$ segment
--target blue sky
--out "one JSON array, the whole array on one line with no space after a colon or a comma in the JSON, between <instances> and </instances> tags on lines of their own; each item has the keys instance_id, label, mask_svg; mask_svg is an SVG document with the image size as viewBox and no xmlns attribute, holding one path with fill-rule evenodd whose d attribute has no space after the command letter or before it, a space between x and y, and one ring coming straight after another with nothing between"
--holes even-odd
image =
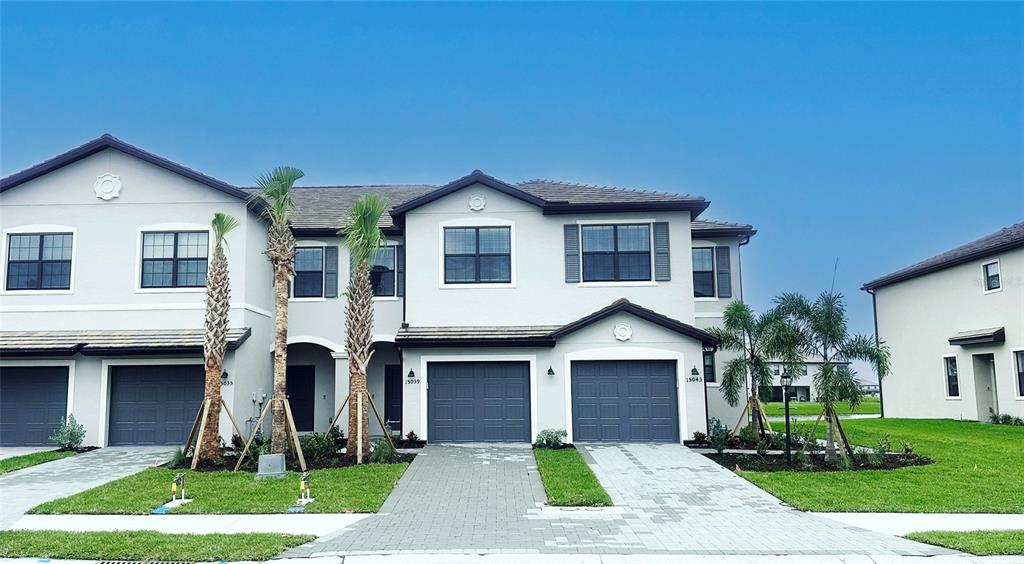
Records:
<instances>
[{"instance_id":1,"label":"blue sky","mask_svg":"<svg viewBox=\"0 0 1024 564\"><path fill-rule=\"evenodd\" d=\"M547 178L703 194L713 202L706 217L754 224L760 232L743 252L747 300L761 309L782 290L815 294L829 287L838 257L837 288L849 297L853 329L872 331L870 298L857 288L866 280L1024 219L1024 4L331 4L327 3L231 4L56 4L0 3L0 168L5 175L106 132L232 183L249 185L256 174L276 164L293 164L307 171L307 184L444 182L478 168L507 180Z\"/></svg>"}]
</instances>

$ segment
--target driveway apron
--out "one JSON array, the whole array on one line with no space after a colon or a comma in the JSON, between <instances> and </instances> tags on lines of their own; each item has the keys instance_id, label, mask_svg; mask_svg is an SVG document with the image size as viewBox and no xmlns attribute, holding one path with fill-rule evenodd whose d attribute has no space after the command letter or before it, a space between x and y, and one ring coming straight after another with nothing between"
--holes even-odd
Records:
<instances>
[{"instance_id":1,"label":"driveway apron","mask_svg":"<svg viewBox=\"0 0 1024 564\"><path fill-rule=\"evenodd\" d=\"M65 497L135 473L154 465L167 462L173 452L173 447L108 447L0 475L0 529L9 529L30 509L44 502Z\"/></svg>"},{"instance_id":2,"label":"driveway apron","mask_svg":"<svg viewBox=\"0 0 1024 564\"><path fill-rule=\"evenodd\" d=\"M577 445L614 501L613 509L549 508L531 450L526 445L427 445L415 459L378 514L284 554L289 557L420 552L467 553L704 554L852 554L919 555L947 554L951 551L826 520L793 509L733 473L680 445L619 444L615 445Z\"/></svg>"}]
</instances>

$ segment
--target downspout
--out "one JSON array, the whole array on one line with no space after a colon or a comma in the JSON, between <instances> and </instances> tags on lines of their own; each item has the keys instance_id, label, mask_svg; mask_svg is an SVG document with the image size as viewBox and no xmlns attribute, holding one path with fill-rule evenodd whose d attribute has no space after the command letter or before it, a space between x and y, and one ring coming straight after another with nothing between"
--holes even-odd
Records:
<instances>
[{"instance_id":1,"label":"downspout","mask_svg":"<svg viewBox=\"0 0 1024 564\"><path fill-rule=\"evenodd\" d=\"M742 247L749 243L751 237L748 235L739 242L737 248L737 257L740 301L744 302L743 291L742 262ZM745 397L749 399L752 394L751 387L752 378L750 375L748 370L746 379L745 380ZM752 423L752 409L748 417L748 423Z\"/></svg>"},{"instance_id":2,"label":"downspout","mask_svg":"<svg viewBox=\"0 0 1024 564\"><path fill-rule=\"evenodd\" d=\"M872 297L873 318L876 348L879 346L879 338L877 312L877 308L876 295L873 289L865 289ZM880 375L875 375L878 377L879 391L880 418L884 418L884 402L883 395L882 378Z\"/></svg>"}]
</instances>

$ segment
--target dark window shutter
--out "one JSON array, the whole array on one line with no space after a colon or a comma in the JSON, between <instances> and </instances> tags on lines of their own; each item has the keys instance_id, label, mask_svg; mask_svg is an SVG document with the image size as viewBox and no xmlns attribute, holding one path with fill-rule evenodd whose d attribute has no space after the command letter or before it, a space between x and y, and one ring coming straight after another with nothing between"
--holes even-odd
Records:
<instances>
[{"instance_id":1,"label":"dark window shutter","mask_svg":"<svg viewBox=\"0 0 1024 564\"><path fill-rule=\"evenodd\" d=\"M329 298L334 298L338 296L338 254L339 250L337 246L326 246L324 249L324 297Z\"/></svg>"},{"instance_id":2,"label":"dark window shutter","mask_svg":"<svg viewBox=\"0 0 1024 564\"><path fill-rule=\"evenodd\" d=\"M565 283L576 283L580 282L579 235L579 226L575 224L565 224L564 229L565 265Z\"/></svg>"},{"instance_id":3,"label":"dark window shutter","mask_svg":"<svg viewBox=\"0 0 1024 564\"><path fill-rule=\"evenodd\" d=\"M658 222L653 224L654 258L655 281L671 281L670 253L669 232L669 224L666 222Z\"/></svg>"},{"instance_id":4,"label":"dark window shutter","mask_svg":"<svg viewBox=\"0 0 1024 564\"><path fill-rule=\"evenodd\" d=\"M396 249L396 292L398 297L405 296L405 283L406 279L405 272L405 256L404 245L398 245Z\"/></svg>"},{"instance_id":5,"label":"dark window shutter","mask_svg":"<svg viewBox=\"0 0 1024 564\"><path fill-rule=\"evenodd\" d=\"M717 246L716 251L717 283L718 289L718 296L724 298L730 298L732 295L730 252L730 247Z\"/></svg>"}]
</instances>

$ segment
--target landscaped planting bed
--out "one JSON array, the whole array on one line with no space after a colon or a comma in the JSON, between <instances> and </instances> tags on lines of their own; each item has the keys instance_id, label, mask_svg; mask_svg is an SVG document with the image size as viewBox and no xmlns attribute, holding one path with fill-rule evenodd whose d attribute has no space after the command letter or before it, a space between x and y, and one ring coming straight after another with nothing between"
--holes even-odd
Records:
<instances>
[{"instance_id":1,"label":"landscaped planting bed","mask_svg":"<svg viewBox=\"0 0 1024 564\"><path fill-rule=\"evenodd\" d=\"M730 469L738 468L742 471L752 471L775 472L779 471L796 472L828 472L862 470L887 470L911 466L919 466L933 463L933 461L925 457L913 454L908 455L897 453L878 454L871 452L858 453L849 463L839 460L835 462L827 461L823 453L816 453L788 466L785 453L772 453L763 454L751 453L738 453L706 454L707 457Z\"/></svg>"},{"instance_id":2,"label":"landscaped planting bed","mask_svg":"<svg viewBox=\"0 0 1024 564\"><path fill-rule=\"evenodd\" d=\"M86 532L43 531L0 531L0 557L9 558L24 557L66 559L151 561L216 561L269 560L287 549L314 540L311 536L268 533L191 535L187 534L163 534L149 531Z\"/></svg>"},{"instance_id":3,"label":"landscaped planting bed","mask_svg":"<svg viewBox=\"0 0 1024 564\"><path fill-rule=\"evenodd\" d=\"M965 532L955 531L936 531L920 532L908 534L906 538L917 541L945 547L980 556L1001 555L1024 555L1024 530L982 530Z\"/></svg>"},{"instance_id":4,"label":"landscaped planting bed","mask_svg":"<svg viewBox=\"0 0 1024 564\"><path fill-rule=\"evenodd\" d=\"M842 424L852 444L868 446L876 444L882 435L889 434L893 443L903 440L913 445L914 451L933 460L933 464L906 467L889 470L822 472L777 471L765 472L744 469L740 475L794 506L809 511L906 512L1020 513L1024 511L1024 436L1024 428L950 420L860 419L846 421ZM819 427L819 436L824 436L824 426Z\"/></svg>"}]
</instances>

